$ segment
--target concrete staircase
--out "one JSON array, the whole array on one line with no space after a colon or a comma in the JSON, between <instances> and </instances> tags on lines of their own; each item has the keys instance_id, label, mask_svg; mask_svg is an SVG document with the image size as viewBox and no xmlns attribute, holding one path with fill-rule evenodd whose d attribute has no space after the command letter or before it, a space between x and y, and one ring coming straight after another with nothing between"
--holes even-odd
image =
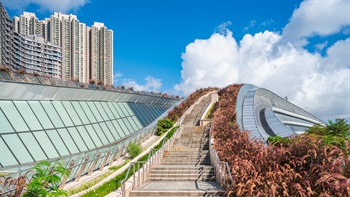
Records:
<instances>
[{"instance_id":1,"label":"concrete staircase","mask_svg":"<svg viewBox=\"0 0 350 197\"><path fill-rule=\"evenodd\" d=\"M165 154L160 165L153 167L149 176L149 182L131 191L130 196L203 196L224 196L225 191L219 184L215 182L215 176L214 169L211 165L210 161L209 146L209 140L208 142L209 133L201 126L195 126L210 102L210 98L207 97L203 99L201 103L197 104L192 110L191 114L187 115L181 127L183 128L181 138L176 141L171 151Z\"/></svg>"}]
</instances>

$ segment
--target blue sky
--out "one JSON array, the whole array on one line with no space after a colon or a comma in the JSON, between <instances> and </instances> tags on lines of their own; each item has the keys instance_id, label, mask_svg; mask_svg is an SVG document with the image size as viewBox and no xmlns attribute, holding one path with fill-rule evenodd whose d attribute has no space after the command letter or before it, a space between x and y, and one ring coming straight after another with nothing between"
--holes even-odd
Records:
<instances>
[{"instance_id":1,"label":"blue sky","mask_svg":"<svg viewBox=\"0 0 350 197\"><path fill-rule=\"evenodd\" d=\"M349 119L350 109L350 38L350 0L344 0L263 0L124 0L3 0L10 16L20 15L23 11L35 12L39 20L47 17L55 11L77 14L79 20L90 26L95 22L101 22L114 31L114 70L116 74L117 84L131 85L139 89L163 91L175 94L186 95L197 88L209 86L223 87L232 83L251 83L270 89L283 97L287 95L290 100L325 120L340 117Z\"/></svg>"}]
</instances>

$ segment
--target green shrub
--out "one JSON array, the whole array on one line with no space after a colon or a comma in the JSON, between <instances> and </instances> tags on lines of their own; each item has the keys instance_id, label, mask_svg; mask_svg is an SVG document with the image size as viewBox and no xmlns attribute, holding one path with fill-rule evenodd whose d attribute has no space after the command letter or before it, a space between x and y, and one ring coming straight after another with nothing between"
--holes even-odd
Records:
<instances>
[{"instance_id":1,"label":"green shrub","mask_svg":"<svg viewBox=\"0 0 350 197\"><path fill-rule=\"evenodd\" d=\"M86 197L101 197L106 196L106 195L120 187L121 187L121 181L122 181L126 178L126 174L127 170L124 171L124 172L116 176L116 177L109 181L105 183L101 186L94 190L90 191L83 195L81 196ZM166 135L166 139L170 139L178 128L179 127L175 127ZM148 159L148 154L146 154L137 161L147 161ZM163 145L163 141L161 141L158 145L153 148L157 150ZM129 179L132 175L132 173L129 173L128 177ZM136 164L136 171L138 170L138 166ZM143 164L140 164L140 168L141 168ZM153 154L149 155L152 156L152 155Z\"/></svg>"},{"instance_id":2,"label":"green shrub","mask_svg":"<svg viewBox=\"0 0 350 197\"><path fill-rule=\"evenodd\" d=\"M174 121L173 123L170 119L166 118L163 118L165 119L162 119L158 121L157 130L157 135L160 136L168 130L173 127L174 123Z\"/></svg>"},{"instance_id":3,"label":"green shrub","mask_svg":"<svg viewBox=\"0 0 350 197\"><path fill-rule=\"evenodd\" d=\"M59 162L55 162L52 166L50 162L46 161L43 161L35 165L33 169L37 172L36 173L33 177L32 181L27 185L27 192L22 196L27 197L35 197L58 196L67 196L67 192L63 190L59 190L58 187L61 181L61 176L67 176L70 174L69 170L68 170L61 165L63 164Z\"/></svg>"},{"instance_id":4,"label":"green shrub","mask_svg":"<svg viewBox=\"0 0 350 197\"><path fill-rule=\"evenodd\" d=\"M140 143L132 143L134 142L130 143L127 149L127 151L131 157L132 158L134 158L142 152L142 147Z\"/></svg>"}]
</instances>

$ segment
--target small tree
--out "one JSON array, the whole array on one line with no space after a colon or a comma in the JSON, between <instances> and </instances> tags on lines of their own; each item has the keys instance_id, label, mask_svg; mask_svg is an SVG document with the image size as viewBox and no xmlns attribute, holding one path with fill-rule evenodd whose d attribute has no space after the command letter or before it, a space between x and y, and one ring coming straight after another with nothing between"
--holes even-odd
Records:
<instances>
[{"instance_id":1,"label":"small tree","mask_svg":"<svg viewBox=\"0 0 350 197\"><path fill-rule=\"evenodd\" d=\"M59 190L58 187L61 181L61 177L66 176L68 176L70 173L68 169L64 168L60 162L55 162L52 166L51 163L47 161L43 161L34 166L33 170L37 171L36 172L36 173L33 177L31 182L27 185L27 192L22 196L27 197L35 197L58 196L67 196L67 192L63 190Z\"/></svg>"},{"instance_id":2,"label":"small tree","mask_svg":"<svg viewBox=\"0 0 350 197\"><path fill-rule=\"evenodd\" d=\"M162 119L158 121L157 130L157 135L159 136L166 132L168 130L173 127L174 123L169 119L167 118L163 118L165 119Z\"/></svg>"},{"instance_id":3,"label":"small tree","mask_svg":"<svg viewBox=\"0 0 350 197\"><path fill-rule=\"evenodd\" d=\"M130 143L127 149L128 152L132 159L133 158L134 158L142 152L142 147L140 143L132 143L134 142Z\"/></svg>"}]
</instances>

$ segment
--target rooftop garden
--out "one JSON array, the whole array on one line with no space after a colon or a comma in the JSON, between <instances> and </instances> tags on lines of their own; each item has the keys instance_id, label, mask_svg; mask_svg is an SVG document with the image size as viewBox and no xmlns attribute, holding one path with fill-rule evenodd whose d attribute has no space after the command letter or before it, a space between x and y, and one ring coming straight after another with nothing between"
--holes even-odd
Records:
<instances>
[{"instance_id":1,"label":"rooftop garden","mask_svg":"<svg viewBox=\"0 0 350 197\"><path fill-rule=\"evenodd\" d=\"M257 139L251 139L248 131L241 132L237 123L235 109L237 96L241 85L231 85L218 92L219 96L219 100L216 111L214 112L212 125L215 142L215 147L221 160L228 162L231 170L234 182L230 182L227 186L228 193L232 196L350 196L350 149L349 140L350 126L343 120L338 119L324 127L318 125L309 129L305 134L300 135L289 138L270 138L270 142L266 143Z\"/></svg>"}]
</instances>

